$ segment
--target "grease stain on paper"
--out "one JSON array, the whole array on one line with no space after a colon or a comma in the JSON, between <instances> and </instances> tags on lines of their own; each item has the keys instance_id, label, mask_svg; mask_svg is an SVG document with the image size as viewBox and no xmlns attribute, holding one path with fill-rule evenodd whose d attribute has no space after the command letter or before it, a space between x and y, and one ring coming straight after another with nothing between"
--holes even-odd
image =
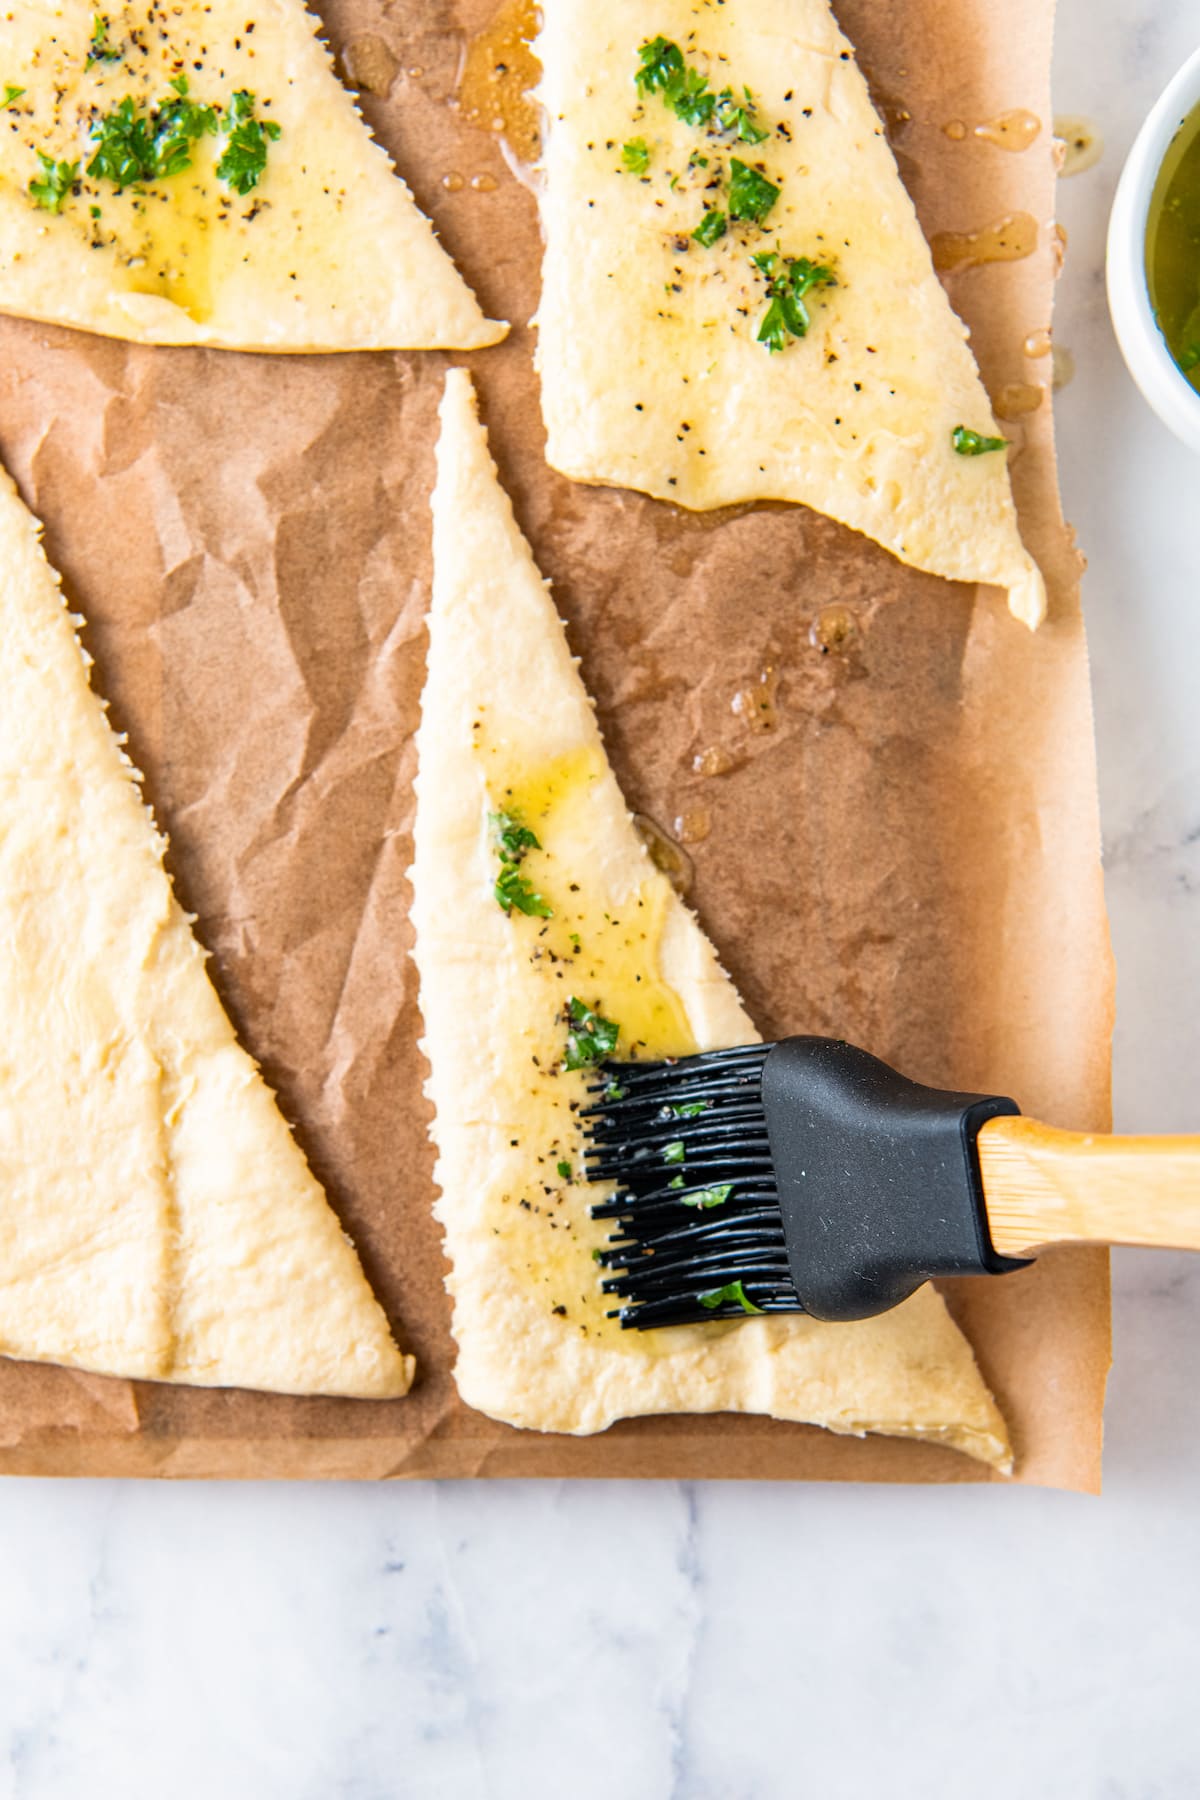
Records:
<instances>
[{"instance_id":1,"label":"grease stain on paper","mask_svg":"<svg viewBox=\"0 0 1200 1800\"><path fill-rule=\"evenodd\" d=\"M1059 173L1062 178L1069 178L1089 170L1099 162L1103 153L1103 139L1097 127L1086 117L1069 115L1057 117L1054 122L1054 136L1062 146Z\"/></svg>"},{"instance_id":2,"label":"grease stain on paper","mask_svg":"<svg viewBox=\"0 0 1200 1800\"><path fill-rule=\"evenodd\" d=\"M540 79L541 67L531 47L541 22L536 0L505 0L483 31L468 40L458 87L457 104L465 121L502 138L520 163L534 163L540 151L541 133L539 108L531 93Z\"/></svg>"},{"instance_id":3,"label":"grease stain on paper","mask_svg":"<svg viewBox=\"0 0 1200 1800\"><path fill-rule=\"evenodd\" d=\"M365 90L380 98L386 98L390 92L400 68L400 61L383 39L373 34L364 34L350 40L341 54L342 66L350 85L356 89Z\"/></svg>"},{"instance_id":4,"label":"grease stain on paper","mask_svg":"<svg viewBox=\"0 0 1200 1800\"><path fill-rule=\"evenodd\" d=\"M967 232L942 231L934 235L931 245L935 267L942 272L968 269L985 264L1021 261L1033 255L1038 243L1038 225L1033 215L1016 210L975 231Z\"/></svg>"},{"instance_id":5,"label":"grease stain on paper","mask_svg":"<svg viewBox=\"0 0 1200 1800\"><path fill-rule=\"evenodd\" d=\"M1046 389L1039 383L1012 382L1004 385L998 390L993 400L993 406L997 417L1002 420L1011 421L1030 415L1042 406Z\"/></svg>"}]
</instances>

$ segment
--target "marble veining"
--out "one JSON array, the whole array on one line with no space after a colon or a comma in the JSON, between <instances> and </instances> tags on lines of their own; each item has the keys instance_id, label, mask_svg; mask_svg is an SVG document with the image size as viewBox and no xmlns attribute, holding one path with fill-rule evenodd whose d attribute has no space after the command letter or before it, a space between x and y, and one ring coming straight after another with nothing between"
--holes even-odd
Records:
<instances>
[{"instance_id":1,"label":"marble veining","mask_svg":"<svg viewBox=\"0 0 1200 1800\"><path fill-rule=\"evenodd\" d=\"M0 1484L0 1800L399 1800L853 1800L883 1792L895 1800L1192 1800L1200 1790L1199 1622L1194 1573L1200 1548L1200 1259L1126 1252L1116 1259L1116 1361L1108 1413L1108 1491L1103 1502L1030 1491L509 1483L341 1487ZM1123 373L1108 325L1102 281L1103 230L1119 164L1146 106L1200 35L1200 10L1168 0L1061 0L1057 79L1058 109L1096 120L1107 143L1100 165L1062 186L1060 213L1071 235L1055 333L1079 366L1058 407L1066 506L1092 562L1085 589L1094 667L1109 896L1120 974L1116 1063L1118 1124L1130 1130L1196 1127L1200 1031L1200 612L1196 599L1195 463L1159 427Z\"/></svg>"}]
</instances>

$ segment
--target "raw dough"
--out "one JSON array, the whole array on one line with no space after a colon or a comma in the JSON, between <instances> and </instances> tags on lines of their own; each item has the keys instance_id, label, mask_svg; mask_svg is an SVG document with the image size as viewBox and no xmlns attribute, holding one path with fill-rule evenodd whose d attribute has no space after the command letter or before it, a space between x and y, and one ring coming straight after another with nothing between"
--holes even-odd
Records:
<instances>
[{"instance_id":1,"label":"raw dough","mask_svg":"<svg viewBox=\"0 0 1200 1800\"><path fill-rule=\"evenodd\" d=\"M592 708L551 599L496 476L465 371L447 377L434 500L434 579L429 666L420 731L413 916L441 1195L437 1207L450 1259L459 1392L471 1406L514 1425L571 1433L598 1432L622 1416L670 1412L753 1411L851 1433L874 1431L946 1442L1002 1469L1011 1462L1007 1432L967 1343L930 1287L890 1314L858 1325L823 1325L799 1316L637 1334L609 1321L592 1252L606 1236L587 1209L604 1191L579 1182L580 1138L573 1108L585 1089L581 1073L554 1072L565 1048L564 1003L573 994L623 1027L617 1054L674 1052L754 1041L756 1033L699 925L646 854L607 762ZM516 809L542 844L521 862L522 877L555 908L553 919L504 912L492 894L498 863L491 813Z\"/></svg>"},{"instance_id":2,"label":"raw dough","mask_svg":"<svg viewBox=\"0 0 1200 1800\"><path fill-rule=\"evenodd\" d=\"M801 502L874 538L902 561L951 579L1004 587L1014 612L1032 626L1045 614L1045 584L1020 540L1004 452L957 455L951 437L959 425L986 437L999 435L963 327L951 309L853 53L824 0L666 0L649 10L637 0L544 0L539 50L547 125L542 213L546 247L537 345L550 463L575 480L624 485L695 510L765 500ZM714 91L751 89L767 140L749 145L683 123L655 92L643 98L635 85L639 46L658 32L676 43ZM808 294L811 328L773 355L756 338L767 307L765 279L751 257L773 251L833 267L837 284ZM708 248L689 236L709 208L728 211L728 187L707 186L736 157L782 189L761 228L742 221ZM643 176L623 166L623 144L644 144L650 160Z\"/></svg>"},{"instance_id":3,"label":"raw dough","mask_svg":"<svg viewBox=\"0 0 1200 1800\"><path fill-rule=\"evenodd\" d=\"M280 351L480 347L500 340L507 328L486 318L339 81L302 0L179 0L167 8L138 0L97 12L92 0L11 0L0 39L0 84L21 90L0 113L0 310L141 342ZM107 117L129 97L145 109L178 98L170 83L184 80L189 101L226 110L239 89L255 96L254 116L280 126L257 186L243 196L215 175L225 138L206 134L193 143L191 166L165 178L123 188L86 172L97 146L88 138L92 108ZM39 177L38 153L79 168L80 182L56 211L32 204L29 183ZM87 62L98 20L115 60Z\"/></svg>"},{"instance_id":4,"label":"raw dough","mask_svg":"<svg viewBox=\"0 0 1200 1800\"><path fill-rule=\"evenodd\" d=\"M122 1376L202 1385L383 1398L407 1392L414 1364L398 1350L351 1247L249 1055L241 1048L204 969L204 957L161 864L165 845L141 799L135 774L89 685L86 662L32 520L5 474L0 476L0 983L0 1354Z\"/></svg>"}]
</instances>

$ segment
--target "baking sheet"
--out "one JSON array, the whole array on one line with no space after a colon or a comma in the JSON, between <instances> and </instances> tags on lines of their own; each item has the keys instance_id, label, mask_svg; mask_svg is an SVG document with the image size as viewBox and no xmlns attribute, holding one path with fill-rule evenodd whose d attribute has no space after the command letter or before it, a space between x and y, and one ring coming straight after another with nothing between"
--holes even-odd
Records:
<instances>
[{"instance_id":1,"label":"baking sheet","mask_svg":"<svg viewBox=\"0 0 1200 1800\"><path fill-rule=\"evenodd\" d=\"M407 1400L369 1403L180 1390L0 1364L0 1469L31 1473L327 1477L533 1475L985 1480L989 1472L951 1451L879 1438L858 1441L753 1417L639 1419L585 1440L517 1433L458 1404L432 1192L408 918L413 741L423 669L435 411L447 358L417 354L283 359L131 346L0 319L0 451L38 515L113 707L172 843L170 863L236 1025L265 1068L419 1372ZM1005 1091L1052 1123L1099 1130L1108 1124L1112 979L1102 898L1092 727L1075 549L1058 512L1049 401L1019 426L1014 476L1025 536L1049 579L1051 618L1035 638L1005 614L1002 598L906 570L862 538L798 508L693 517L630 493L576 488L546 469L530 352L539 244L534 197L507 169L499 140L455 112L454 83L468 37L487 24L493 0L323 0L318 10L343 61L383 86L392 57L391 94L362 93L363 108L490 314L515 322L507 344L470 358L501 473L567 622L629 802L671 833L687 817L693 901L764 1033L836 1032L943 1086ZM1022 348L1049 320L1057 255L1048 81L1052 9L1047 0L838 0L838 17L858 46L927 232L977 230L1020 208L1040 224L1035 255L948 276L990 387L1050 380L1050 362ZM1012 1425L1021 1481L1096 1487L1109 1330L1106 1256L1063 1252L1004 1282L958 1283L950 1300ZM1019 106L1043 121L1035 144L1018 155L945 125L986 121ZM753 731L738 695L765 682L774 697L774 727Z\"/></svg>"}]
</instances>

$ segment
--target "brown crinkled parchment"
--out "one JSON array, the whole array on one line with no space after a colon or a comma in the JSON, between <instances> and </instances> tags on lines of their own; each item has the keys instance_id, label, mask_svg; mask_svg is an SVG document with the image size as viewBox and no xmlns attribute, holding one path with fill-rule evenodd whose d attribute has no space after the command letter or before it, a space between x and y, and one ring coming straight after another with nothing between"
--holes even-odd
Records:
<instances>
[{"instance_id":1,"label":"brown crinkled parchment","mask_svg":"<svg viewBox=\"0 0 1200 1800\"><path fill-rule=\"evenodd\" d=\"M412 1396L396 1402L322 1401L126 1384L23 1365L0 1365L0 1469L31 1473L241 1476L564 1475L986 1480L989 1472L951 1451L879 1438L858 1441L758 1418L646 1418L583 1441L515 1432L458 1404L432 1192L407 909L414 733L422 678L435 410L447 358L422 353L289 359L135 347L0 319L0 452L40 517L109 697L172 842L171 864L241 1035L260 1059L419 1370ZM389 98L364 93L363 108L490 314L515 322L508 343L470 358L500 469L580 653L616 769L632 804L665 827L692 814L695 906L764 1032L838 1032L932 1083L1013 1093L1026 1109L1067 1127L1107 1125L1112 982L1101 886L1092 726L1075 548L1058 511L1049 400L1021 426L1014 476L1025 534L1051 586L1051 620L1034 638L1007 616L1002 598L906 570L868 542L799 508L692 518L638 495L573 487L545 467L528 321L537 302L540 244L533 196L508 173L496 138L463 122L447 103L466 34L485 24L492 0L326 0L320 9L335 49L376 38L397 65ZM948 277L990 387L1050 379L1022 344L1049 321L1054 272L1049 0L839 0L838 18L859 47L927 232L977 229L1018 208L1040 221L1036 255ZM1110 1329L1105 1255L1063 1252L1010 1280L958 1284L951 1301L1014 1430L1020 1480L1095 1487ZM1018 107L1044 121L1034 146L1020 154L943 131ZM773 729L754 731L732 700L764 677L775 698ZM350 64L388 72L387 60L350 52Z\"/></svg>"}]
</instances>

